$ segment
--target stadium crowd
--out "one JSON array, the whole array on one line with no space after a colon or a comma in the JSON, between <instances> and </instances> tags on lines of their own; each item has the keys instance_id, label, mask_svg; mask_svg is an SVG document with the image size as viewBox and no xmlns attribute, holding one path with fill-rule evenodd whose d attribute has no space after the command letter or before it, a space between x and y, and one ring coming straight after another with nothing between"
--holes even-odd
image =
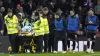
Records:
<instances>
[{"instance_id":1,"label":"stadium crowd","mask_svg":"<svg viewBox=\"0 0 100 56\"><path fill-rule=\"evenodd\" d=\"M87 38L87 52L89 52L88 50L90 47L90 40L92 40L92 46L91 51L93 54L93 50L95 45L95 39L96 31L100 31L100 26L99 28L100 22L99 24L100 18L100 0L0 0L0 29L1 35L8 35L11 45L12 49L12 53L17 53L18 51L18 47L16 47L16 44L19 44L18 33L19 35L21 31L25 31L25 29L23 27L28 25L32 27L32 30L28 29L31 31L34 30L35 34L35 39L34 39L36 46L36 53L42 53L43 51L41 50L45 49L44 50L44 53L49 52L57 53L58 44L58 40L62 40L63 44L63 53L65 53L70 50L70 40L74 41L73 42L73 51L72 49L73 53L75 49L75 42L77 38L77 36L76 32L79 34L77 35L82 35L85 31ZM44 48L43 47L43 39L44 41ZM68 45L68 49L66 48ZM92 17L93 19L93 20L91 19ZM66 35L67 32L67 37Z\"/></svg>"}]
</instances>

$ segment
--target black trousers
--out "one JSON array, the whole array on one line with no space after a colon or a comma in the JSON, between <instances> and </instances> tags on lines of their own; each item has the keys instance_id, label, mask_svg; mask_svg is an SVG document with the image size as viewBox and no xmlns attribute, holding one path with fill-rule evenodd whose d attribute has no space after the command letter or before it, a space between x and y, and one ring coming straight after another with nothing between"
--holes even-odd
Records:
<instances>
[{"instance_id":1,"label":"black trousers","mask_svg":"<svg viewBox=\"0 0 100 56\"><path fill-rule=\"evenodd\" d=\"M55 51L58 51L58 41L61 40L63 44L63 51L66 51L67 49L67 39L66 35L64 31L56 31L55 34L54 43L54 47Z\"/></svg>"},{"instance_id":2,"label":"black trousers","mask_svg":"<svg viewBox=\"0 0 100 56\"><path fill-rule=\"evenodd\" d=\"M86 35L87 39L90 38L92 40L94 40L97 39L93 37L96 35L96 31L87 31Z\"/></svg>"},{"instance_id":3,"label":"black trousers","mask_svg":"<svg viewBox=\"0 0 100 56\"><path fill-rule=\"evenodd\" d=\"M35 39L36 49L36 53L42 53L43 47L43 36L41 34L40 36L36 36Z\"/></svg>"},{"instance_id":4,"label":"black trousers","mask_svg":"<svg viewBox=\"0 0 100 56\"><path fill-rule=\"evenodd\" d=\"M74 40L78 39L74 36L77 35L76 33L72 31L68 31L67 34L67 39Z\"/></svg>"},{"instance_id":5,"label":"black trousers","mask_svg":"<svg viewBox=\"0 0 100 56\"><path fill-rule=\"evenodd\" d=\"M48 46L49 50L48 48L48 52L53 52L54 50L54 39L55 35L54 37L54 32L51 32L49 35Z\"/></svg>"},{"instance_id":6,"label":"black trousers","mask_svg":"<svg viewBox=\"0 0 100 56\"><path fill-rule=\"evenodd\" d=\"M17 38L17 34L9 34L8 37L9 35L9 40L11 44L12 50L13 53L17 53L18 51L18 45L17 41L18 43Z\"/></svg>"},{"instance_id":7,"label":"black trousers","mask_svg":"<svg viewBox=\"0 0 100 56\"><path fill-rule=\"evenodd\" d=\"M48 52L48 44L49 34L45 34L43 38L44 42L44 52Z\"/></svg>"}]
</instances>

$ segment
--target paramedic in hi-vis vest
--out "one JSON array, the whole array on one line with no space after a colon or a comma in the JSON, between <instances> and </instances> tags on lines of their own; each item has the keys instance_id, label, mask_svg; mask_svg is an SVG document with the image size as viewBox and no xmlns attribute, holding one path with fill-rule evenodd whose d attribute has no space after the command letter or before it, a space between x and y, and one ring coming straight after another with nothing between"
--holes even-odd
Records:
<instances>
[{"instance_id":1,"label":"paramedic in hi-vis vest","mask_svg":"<svg viewBox=\"0 0 100 56\"><path fill-rule=\"evenodd\" d=\"M47 17L43 15L43 14L42 10L40 13L40 17L43 19L43 23L44 27L43 25L44 29L44 34L43 38L44 42L44 53L47 53L48 51L48 45L49 33L49 27Z\"/></svg>"},{"instance_id":2,"label":"paramedic in hi-vis vest","mask_svg":"<svg viewBox=\"0 0 100 56\"><path fill-rule=\"evenodd\" d=\"M35 34L35 39L36 49L36 53L42 53L43 47L43 40L44 30L43 23L43 19L40 17L39 12L35 12L34 19L34 21L32 29L34 30Z\"/></svg>"},{"instance_id":3,"label":"paramedic in hi-vis vest","mask_svg":"<svg viewBox=\"0 0 100 56\"><path fill-rule=\"evenodd\" d=\"M16 40L18 32L18 20L16 15L13 15L12 9L8 9L8 13L4 18L7 29L8 34L10 43L11 43L12 51L11 53L17 53L16 42Z\"/></svg>"}]
</instances>

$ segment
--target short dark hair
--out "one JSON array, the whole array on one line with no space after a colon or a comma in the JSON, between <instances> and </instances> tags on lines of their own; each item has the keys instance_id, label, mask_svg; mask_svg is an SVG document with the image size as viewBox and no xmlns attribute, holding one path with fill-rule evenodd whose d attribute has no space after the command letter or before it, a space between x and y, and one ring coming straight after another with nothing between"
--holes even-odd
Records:
<instances>
[{"instance_id":1,"label":"short dark hair","mask_svg":"<svg viewBox=\"0 0 100 56\"><path fill-rule=\"evenodd\" d=\"M35 12L35 16L39 16L39 12Z\"/></svg>"},{"instance_id":2,"label":"short dark hair","mask_svg":"<svg viewBox=\"0 0 100 56\"><path fill-rule=\"evenodd\" d=\"M43 11L48 11L49 10L46 6L45 8L44 6Z\"/></svg>"},{"instance_id":3,"label":"short dark hair","mask_svg":"<svg viewBox=\"0 0 100 56\"><path fill-rule=\"evenodd\" d=\"M89 10L90 12L90 10L94 12L94 9L90 8Z\"/></svg>"},{"instance_id":4,"label":"short dark hair","mask_svg":"<svg viewBox=\"0 0 100 56\"><path fill-rule=\"evenodd\" d=\"M8 8L8 13L9 13L13 12L12 9Z\"/></svg>"},{"instance_id":5,"label":"short dark hair","mask_svg":"<svg viewBox=\"0 0 100 56\"><path fill-rule=\"evenodd\" d=\"M61 13L56 12L55 15L61 16Z\"/></svg>"}]
</instances>

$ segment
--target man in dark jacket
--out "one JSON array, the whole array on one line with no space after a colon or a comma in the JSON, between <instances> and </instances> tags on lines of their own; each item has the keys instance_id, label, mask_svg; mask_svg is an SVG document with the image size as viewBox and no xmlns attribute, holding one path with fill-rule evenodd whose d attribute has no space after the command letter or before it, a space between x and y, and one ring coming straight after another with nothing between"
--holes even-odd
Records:
<instances>
[{"instance_id":1,"label":"man in dark jacket","mask_svg":"<svg viewBox=\"0 0 100 56\"><path fill-rule=\"evenodd\" d=\"M54 51L54 14L46 6L43 10L44 15L47 17L48 20L48 23L49 23L49 30L50 30L50 34L49 34L49 41L48 41L49 43L48 44L49 46L48 45L49 49L48 49L49 52L53 52ZM52 48L52 49L51 49ZM52 51L51 50L52 50Z\"/></svg>"}]
</instances>

